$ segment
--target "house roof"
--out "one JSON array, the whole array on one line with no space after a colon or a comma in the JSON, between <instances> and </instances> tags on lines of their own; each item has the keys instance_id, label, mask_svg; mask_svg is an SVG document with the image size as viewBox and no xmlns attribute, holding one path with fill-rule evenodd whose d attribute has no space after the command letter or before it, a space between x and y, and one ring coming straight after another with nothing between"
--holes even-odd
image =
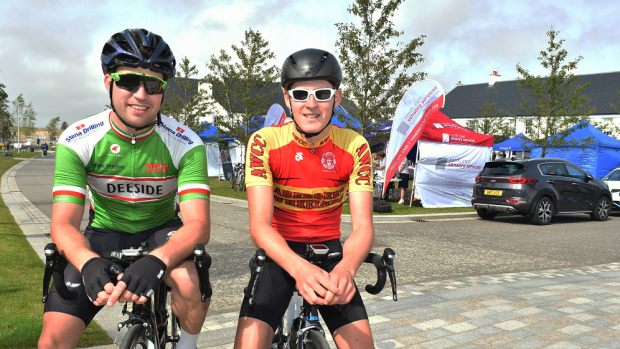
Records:
<instances>
[{"instance_id":1,"label":"house roof","mask_svg":"<svg viewBox=\"0 0 620 349\"><path fill-rule=\"evenodd\" d=\"M455 86L446 96L446 102L441 111L452 119L471 118L479 114L478 107L484 105L485 101L496 102L495 111L502 109L509 113L515 113L519 116L529 116L514 109L521 107L519 95L523 93L522 89L517 88L517 80L496 82L492 87L487 83ZM608 72L595 74L581 75L577 81L579 85L590 82L590 86L586 88L585 93L591 100L590 105L596 106L596 112L592 115L604 115L617 114L610 104L618 105L619 98L616 90L620 90L620 72Z\"/></svg>"}]
</instances>

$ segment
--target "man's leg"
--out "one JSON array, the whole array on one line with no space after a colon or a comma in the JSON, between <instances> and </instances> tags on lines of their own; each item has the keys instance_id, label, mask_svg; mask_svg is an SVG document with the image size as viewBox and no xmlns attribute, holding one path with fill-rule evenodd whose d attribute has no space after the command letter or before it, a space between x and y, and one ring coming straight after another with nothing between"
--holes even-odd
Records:
<instances>
[{"instance_id":1,"label":"man's leg","mask_svg":"<svg viewBox=\"0 0 620 349\"><path fill-rule=\"evenodd\" d=\"M360 349L364 349L368 348L371 349L375 348L370 327L368 320L360 320L343 326L334 331L334 340L339 349L347 349L351 348Z\"/></svg>"},{"instance_id":2,"label":"man's leg","mask_svg":"<svg viewBox=\"0 0 620 349\"><path fill-rule=\"evenodd\" d=\"M180 326L184 331L190 335L198 335L200 332L206 317L210 302L210 297L205 302L201 302L201 296L199 286L199 279L194 263L189 261L185 261L167 272L164 280L171 288L172 309L174 313L179 319Z\"/></svg>"},{"instance_id":3,"label":"man's leg","mask_svg":"<svg viewBox=\"0 0 620 349\"><path fill-rule=\"evenodd\" d=\"M83 320L77 317L68 314L56 312L46 312L43 316L43 329L38 342L38 348L43 349L51 348L64 349L70 349L75 348L78 342L85 330L86 326Z\"/></svg>"},{"instance_id":4,"label":"man's leg","mask_svg":"<svg viewBox=\"0 0 620 349\"><path fill-rule=\"evenodd\" d=\"M243 317L239 319L235 338L234 349L266 349L270 348L274 336L274 332L271 326L265 322L253 318Z\"/></svg>"}]
</instances>

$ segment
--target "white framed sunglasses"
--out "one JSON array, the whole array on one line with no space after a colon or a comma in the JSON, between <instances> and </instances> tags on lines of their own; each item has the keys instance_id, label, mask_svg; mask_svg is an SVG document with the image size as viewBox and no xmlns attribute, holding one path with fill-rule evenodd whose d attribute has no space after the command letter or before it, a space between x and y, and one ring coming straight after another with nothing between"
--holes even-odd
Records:
<instances>
[{"instance_id":1,"label":"white framed sunglasses","mask_svg":"<svg viewBox=\"0 0 620 349\"><path fill-rule=\"evenodd\" d=\"M337 90L329 88L323 88L314 90L300 89L294 89L288 90L289 96L295 101L300 102L304 102L308 100L310 95L313 95L317 102L322 102L330 100L335 94Z\"/></svg>"}]
</instances>

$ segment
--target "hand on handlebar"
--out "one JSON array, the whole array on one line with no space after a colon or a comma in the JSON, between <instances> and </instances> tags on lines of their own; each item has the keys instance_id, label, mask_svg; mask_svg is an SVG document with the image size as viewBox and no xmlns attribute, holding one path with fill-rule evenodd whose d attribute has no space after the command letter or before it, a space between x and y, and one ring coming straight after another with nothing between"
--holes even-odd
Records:
<instances>
[{"instance_id":1,"label":"hand on handlebar","mask_svg":"<svg viewBox=\"0 0 620 349\"><path fill-rule=\"evenodd\" d=\"M352 298L355 294L356 290L352 275L345 269L338 266L336 266L329 274L330 281L339 289L340 293L339 295L328 291L326 296L324 300L324 305L347 304L351 301Z\"/></svg>"},{"instance_id":2,"label":"hand on handlebar","mask_svg":"<svg viewBox=\"0 0 620 349\"><path fill-rule=\"evenodd\" d=\"M123 302L131 301L140 304L144 303L163 279L164 274L167 267L159 258L151 255L147 255L136 262L126 269L124 274L119 275L120 279L108 300L107 306L113 306L116 301Z\"/></svg>"},{"instance_id":3,"label":"hand on handlebar","mask_svg":"<svg viewBox=\"0 0 620 349\"><path fill-rule=\"evenodd\" d=\"M297 288L301 296L311 304L321 305L325 305L325 299L328 295L328 291L338 296L342 296L342 292L330 279L330 275L322 269L306 261L302 261L297 267L297 272L295 278Z\"/></svg>"},{"instance_id":4,"label":"hand on handlebar","mask_svg":"<svg viewBox=\"0 0 620 349\"><path fill-rule=\"evenodd\" d=\"M114 290L114 285L112 282L110 275L110 269L113 267L121 268L118 265L104 258L91 258L82 267L81 273L86 293L89 299L94 305L99 306L105 305Z\"/></svg>"}]
</instances>

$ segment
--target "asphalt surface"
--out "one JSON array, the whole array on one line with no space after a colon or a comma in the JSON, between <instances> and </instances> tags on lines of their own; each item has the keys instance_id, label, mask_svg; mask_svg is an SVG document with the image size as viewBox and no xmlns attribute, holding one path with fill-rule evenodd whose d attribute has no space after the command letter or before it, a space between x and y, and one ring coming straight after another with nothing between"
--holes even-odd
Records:
<instances>
[{"instance_id":1,"label":"asphalt surface","mask_svg":"<svg viewBox=\"0 0 620 349\"><path fill-rule=\"evenodd\" d=\"M399 285L502 273L532 271L604 264L619 261L620 242L617 238L620 215L614 212L608 221L595 223L586 214L555 216L550 226L532 226L526 217L514 216L498 216L492 221L486 221L476 218L427 220L427 222L395 221L375 222L376 236L374 252L379 254L388 245L398 253L395 263ZM218 202L214 199L211 203L211 239L207 248L214 261L210 271L214 292L209 315L237 311L242 298L242 291L249 278L247 262L255 250L249 235L248 209L237 205ZM32 160L17 173L16 181L23 194L46 215L51 218L51 208L54 162L52 156ZM371 266L362 266L356 278L359 285L374 282L375 272ZM351 234L351 223L342 222L343 241ZM86 211L82 226L87 222Z\"/></svg>"}]
</instances>

